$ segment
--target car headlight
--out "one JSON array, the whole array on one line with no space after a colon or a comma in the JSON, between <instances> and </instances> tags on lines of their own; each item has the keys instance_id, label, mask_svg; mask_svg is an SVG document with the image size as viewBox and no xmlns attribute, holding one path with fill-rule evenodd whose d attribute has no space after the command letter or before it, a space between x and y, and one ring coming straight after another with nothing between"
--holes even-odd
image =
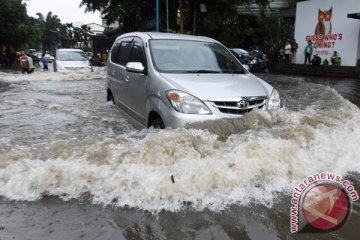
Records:
<instances>
[{"instance_id":1,"label":"car headlight","mask_svg":"<svg viewBox=\"0 0 360 240\"><path fill-rule=\"evenodd\" d=\"M62 70L63 71L67 69L63 66L58 64L57 64L56 68L57 66L57 70Z\"/></svg>"},{"instance_id":2,"label":"car headlight","mask_svg":"<svg viewBox=\"0 0 360 240\"><path fill-rule=\"evenodd\" d=\"M202 101L191 95L180 91L174 90L170 90L166 92L166 95L173 108L177 111L182 113L189 114L211 114L211 112L209 109Z\"/></svg>"},{"instance_id":3,"label":"car headlight","mask_svg":"<svg viewBox=\"0 0 360 240\"><path fill-rule=\"evenodd\" d=\"M273 88L273 90L270 96L268 103L268 109L275 109L281 107L282 107L282 103L280 97L280 96L275 88L274 90Z\"/></svg>"},{"instance_id":4,"label":"car headlight","mask_svg":"<svg viewBox=\"0 0 360 240\"><path fill-rule=\"evenodd\" d=\"M92 73L93 69L91 66L88 66L83 69L86 71L91 71Z\"/></svg>"}]
</instances>

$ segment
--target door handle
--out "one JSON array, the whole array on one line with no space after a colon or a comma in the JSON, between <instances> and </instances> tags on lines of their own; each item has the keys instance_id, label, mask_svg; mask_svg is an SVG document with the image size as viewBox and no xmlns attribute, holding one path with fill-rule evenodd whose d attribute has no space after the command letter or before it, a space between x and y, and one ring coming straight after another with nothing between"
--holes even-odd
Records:
<instances>
[{"instance_id":1,"label":"door handle","mask_svg":"<svg viewBox=\"0 0 360 240\"><path fill-rule=\"evenodd\" d=\"M115 70L112 70L112 74L114 77L115 74Z\"/></svg>"},{"instance_id":2,"label":"door handle","mask_svg":"<svg viewBox=\"0 0 360 240\"><path fill-rule=\"evenodd\" d=\"M130 77L128 74L125 79L127 83L128 80L129 82Z\"/></svg>"}]
</instances>

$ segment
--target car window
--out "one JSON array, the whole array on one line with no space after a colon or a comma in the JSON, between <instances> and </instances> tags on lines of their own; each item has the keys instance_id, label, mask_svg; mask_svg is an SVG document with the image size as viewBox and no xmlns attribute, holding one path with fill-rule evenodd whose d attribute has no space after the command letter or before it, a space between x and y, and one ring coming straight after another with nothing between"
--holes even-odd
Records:
<instances>
[{"instance_id":1,"label":"car window","mask_svg":"<svg viewBox=\"0 0 360 240\"><path fill-rule=\"evenodd\" d=\"M115 60L115 63L125 66L127 62L129 62L131 56L132 46L132 41L121 41L120 43L120 47Z\"/></svg>"},{"instance_id":2,"label":"car window","mask_svg":"<svg viewBox=\"0 0 360 240\"><path fill-rule=\"evenodd\" d=\"M236 58L222 45L214 42L207 42L183 40L165 40L153 39L149 41L151 56L153 60L154 66L157 70L161 72L184 73L245 73L245 71Z\"/></svg>"},{"instance_id":3,"label":"car window","mask_svg":"<svg viewBox=\"0 0 360 240\"><path fill-rule=\"evenodd\" d=\"M132 62L141 62L145 68L146 66L146 61L145 59L143 43L141 39L135 38L134 40L134 44L132 52L131 61Z\"/></svg>"},{"instance_id":4,"label":"car window","mask_svg":"<svg viewBox=\"0 0 360 240\"><path fill-rule=\"evenodd\" d=\"M112 48L111 53L111 62L114 62L115 64L117 55L120 45L120 42L116 42Z\"/></svg>"},{"instance_id":5,"label":"car window","mask_svg":"<svg viewBox=\"0 0 360 240\"><path fill-rule=\"evenodd\" d=\"M88 60L88 59L87 55L83 52L79 51L59 51L57 54L56 59L60 61L84 61Z\"/></svg>"}]
</instances>

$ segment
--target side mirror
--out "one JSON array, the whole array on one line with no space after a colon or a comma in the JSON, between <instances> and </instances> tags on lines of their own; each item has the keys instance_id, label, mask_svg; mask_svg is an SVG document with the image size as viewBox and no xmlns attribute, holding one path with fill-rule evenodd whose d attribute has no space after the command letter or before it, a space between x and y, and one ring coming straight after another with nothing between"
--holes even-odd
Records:
<instances>
[{"instance_id":1,"label":"side mirror","mask_svg":"<svg viewBox=\"0 0 360 240\"><path fill-rule=\"evenodd\" d=\"M128 62L126 65L126 70L130 72L140 73L144 73L145 68L144 67L142 63L140 62Z\"/></svg>"}]
</instances>

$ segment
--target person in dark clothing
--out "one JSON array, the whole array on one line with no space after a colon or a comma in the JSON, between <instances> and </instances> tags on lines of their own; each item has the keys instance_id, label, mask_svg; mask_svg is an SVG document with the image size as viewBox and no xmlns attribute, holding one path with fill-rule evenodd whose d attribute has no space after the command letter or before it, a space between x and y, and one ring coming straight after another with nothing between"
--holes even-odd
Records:
<instances>
[{"instance_id":1,"label":"person in dark clothing","mask_svg":"<svg viewBox=\"0 0 360 240\"><path fill-rule=\"evenodd\" d=\"M1 68L5 67L9 65L9 62L7 54L4 50L0 56L0 66Z\"/></svg>"},{"instance_id":2,"label":"person in dark clothing","mask_svg":"<svg viewBox=\"0 0 360 240\"><path fill-rule=\"evenodd\" d=\"M315 66L320 66L321 65L321 61L322 61L320 57L316 54L315 54L312 60L312 65Z\"/></svg>"}]
</instances>

